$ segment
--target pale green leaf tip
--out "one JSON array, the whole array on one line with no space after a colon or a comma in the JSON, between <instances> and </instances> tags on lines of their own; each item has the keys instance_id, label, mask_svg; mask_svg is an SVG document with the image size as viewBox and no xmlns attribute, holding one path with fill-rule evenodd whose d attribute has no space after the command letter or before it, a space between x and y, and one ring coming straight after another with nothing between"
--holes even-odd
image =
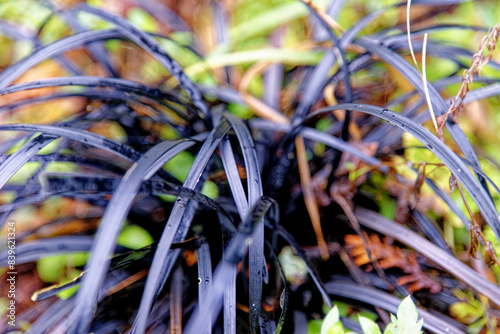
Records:
<instances>
[{"instance_id":1,"label":"pale green leaf tip","mask_svg":"<svg viewBox=\"0 0 500 334\"><path fill-rule=\"evenodd\" d=\"M332 327L340 320L339 313L337 306L334 306L328 313L324 319L321 328L321 334L329 334L331 327Z\"/></svg>"},{"instance_id":2,"label":"pale green leaf tip","mask_svg":"<svg viewBox=\"0 0 500 334\"><path fill-rule=\"evenodd\" d=\"M367 317L360 316L359 319L360 324L362 328L364 334L381 334L380 328L378 326L375 322L370 319L366 318Z\"/></svg>"}]
</instances>

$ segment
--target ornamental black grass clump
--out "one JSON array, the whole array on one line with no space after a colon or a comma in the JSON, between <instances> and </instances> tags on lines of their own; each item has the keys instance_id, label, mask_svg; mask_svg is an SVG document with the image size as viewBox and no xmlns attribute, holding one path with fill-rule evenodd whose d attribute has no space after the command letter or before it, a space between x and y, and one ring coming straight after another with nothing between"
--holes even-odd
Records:
<instances>
[{"instance_id":1,"label":"ornamental black grass clump","mask_svg":"<svg viewBox=\"0 0 500 334\"><path fill-rule=\"evenodd\" d=\"M426 332L459 334L469 330L494 330L500 301L500 290L487 265L498 266L495 250L500 238L500 221L496 205L499 191L489 177L497 177L496 162L488 156L485 132L465 133L470 117L460 117L461 106L471 104L477 113L496 103L484 99L499 95L499 65L492 57L500 29L436 23L435 17L453 16L462 1L418 1L410 4L418 14L406 25L406 2L364 13L348 3L334 2L329 6L298 2L284 2L257 10L224 3L190 3L193 12L207 27L204 31L181 3L169 8L161 2L126 2L122 14L84 4L62 9L46 2L48 13L33 32L4 17L0 23L4 43L30 45L33 52L4 68L0 74L1 116L0 221L4 229L15 227L16 311L14 328L2 324L3 330L22 329L29 333L181 333L280 333L313 333L325 307L340 304L344 327L361 330L354 316L361 311L369 312L382 325L391 322L387 312L395 313L402 298L413 293ZM485 36L473 50L432 39L432 33L475 32L475 36ZM0 264L6 268L12 256L3 233ZM137 15L159 29L152 34L137 27ZM59 29L53 40L43 41L44 33L55 21ZM390 12L401 14L389 28L379 17ZM345 29L335 19L345 14L357 19ZM219 49L206 56L209 32ZM44 267L47 261L63 254L62 265ZM80 262L69 256L82 253L89 255ZM244 21L229 25L232 14ZM295 47L285 47L286 38L295 40ZM241 10L252 10L249 18L242 15ZM481 167L489 158L487 174ZM494 119L484 122L490 130Z\"/></svg>"}]
</instances>

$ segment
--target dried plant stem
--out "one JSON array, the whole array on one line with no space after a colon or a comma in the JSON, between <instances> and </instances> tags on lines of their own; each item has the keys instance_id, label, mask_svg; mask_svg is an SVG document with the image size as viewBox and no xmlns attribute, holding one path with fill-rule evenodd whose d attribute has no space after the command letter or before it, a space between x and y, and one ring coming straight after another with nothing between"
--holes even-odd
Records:
<instances>
[{"instance_id":1,"label":"dried plant stem","mask_svg":"<svg viewBox=\"0 0 500 334\"><path fill-rule=\"evenodd\" d=\"M331 29L341 33L345 31L335 20L322 10L316 6L309 0L301 0L303 3L311 7L322 20L326 22Z\"/></svg>"},{"instance_id":2,"label":"dried plant stem","mask_svg":"<svg viewBox=\"0 0 500 334\"><path fill-rule=\"evenodd\" d=\"M306 150L304 140L301 135L297 135L295 139L295 143L297 154L297 159L302 191L307 210L309 214L316 236L318 242L318 246L322 257L325 261L329 259L329 254L327 244L326 244L321 226L321 220L318 205L311 182L311 176L309 166L306 155Z\"/></svg>"},{"instance_id":3,"label":"dried plant stem","mask_svg":"<svg viewBox=\"0 0 500 334\"><path fill-rule=\"evenodd\" d=\"M500 24L497 24L489 30L487 35L483 37L478 52L473 55L470 68L463 72L463 77L462 84L459 91L455 97L451 102L451 105L446 113L438 118L439 132L442 135L447 120L450 115L456 120L456 114L460 112L463 107L464 100L469 90L470 90L469 85L473 83L474 77L475 74L480 75L482 68L492 57L499 37L500 29ZM488 49L488 54L484 56L485 49Z\"/></svg>"},{"instance_id":4,"label":"dried plant stem","mask_svg":"<svg viewBox=\"0 0 500 334\"><path fill-rule=\"evenodd\" d=\"M426 58L427 40L428 34L426 33L425 32L424 37L422 53L422 72L421 76L423 81L424 93L431 117L435 129L438 134L441 138L443 141L442 135L443 134L438 131L438 127L437 123L436 118L429 94L427 78L426 73Z\"/></svg>"},{"instance_id":5,"label":"dried plant stem","mask_svg":"<svg viewBox=\"0 0 500 334\"><path fill-rule=\"evenodd\" d=\"M426 33L424 34L424 38L422 52L422 71L420 71L413 48L411 40L410 20L410 16L411 0L408 0L407 5L407 35L409 48L412 59L422 80L423 84L425 98L426 100L436 133L439 135L438 126L436 118L429 94L426 73L426 58L427 38L428 34ZM439 137L442 139L442 136Z\"/></svg>"},{"instance_id":6,"label":"dried plant stem","mask_svg":"<svg viewBox=\"0 0 500 334\"><path fill-rule=\"evenodd\" d=\"M286 125L290 124L290 120L286 116L280 112L272 108L263 102L247 92L247 88L252 78L259 74L267 68L272 63L262 62L263 63L258 63L249 68L245 73L240 82L238 89L242 97L247 104L254 112L258 116L269 120L273 122Z\"/></svg>"},{"instance_id":7,"label":"dried plant stem","mask_svg":"<svg viewBox=\"0 0 500 334\"><path fill-rule=\"evenodd\" d=\"M418 65L414 52L411 40L410 27L410 16L411 0L408 0L407 3L407 35L409 48L412 59L414 63L418 70Z\"/></svg>"},{"instance_id":8,"label":"dried plant stem","mask_svg":"<svg viewBox=\"0 0 500 334\"><path fill-rule=\"evenodd\" d=\"M495 251L492 246L491 242L487 241L482 232L480 226L475 219L471 210L466 200L462 189L459 183L457 183L457 187L459 190L460 194L468 212L470 217L473 224L473 228L471 228L471 249L468 253L471 253L471 250L477 247L474 243L473 233L477 233L485 245L486 245L485 254L488 254L487 257L490 260L488 264L490 267L494 262L500 267L500 262L497 256Z\"/></svg>"},{"instance_id":9,"label":"dried plant stem","mask_svg":"<svg viewBox=\"0 0 500 334\"><path fill-rule=\"evenodd\" d=\"M171 313L171 334L181 334L182 332L182 272L178 269L174 274L173 280L170 291L171 297L170 303Z\"/></svg>"}]
</instances>

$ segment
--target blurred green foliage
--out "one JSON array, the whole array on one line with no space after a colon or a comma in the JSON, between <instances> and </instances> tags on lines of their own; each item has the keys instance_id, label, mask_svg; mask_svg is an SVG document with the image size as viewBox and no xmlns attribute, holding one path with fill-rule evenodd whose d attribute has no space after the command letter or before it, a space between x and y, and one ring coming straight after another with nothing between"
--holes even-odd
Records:
<instances>
[{"instance_id":1,"label":"blurred green foliage","mask_svg":"<svg viewBox=\"0 0 500 334\"><path fill-rule=\"evenodd\" d=\"M39 277L46 283L54 283L58 285L62 285L71 281L82 274L82 270L76 268L79 267L83 267L88 259L88 252L82 252L80 253L75 253L59 255L44 257L37 261L37 272ZM74 295L78 291L78 286L75 286L64 290L56 294L62 299L67 299Z\"/></svg>"},{"instance_id":2,"label":"blurred green foliage","mask_svg":"<svg viewBox=\"0 0 500 334\"><path fill-rule=\"evenodd\" d=\"M152 244L154 240L147 230L137 225L131 224L133 225L128 225L124 226L118 238L117 243L122 246L132 249L137 249L145 247Z\"/></svg>"}]
</instances>

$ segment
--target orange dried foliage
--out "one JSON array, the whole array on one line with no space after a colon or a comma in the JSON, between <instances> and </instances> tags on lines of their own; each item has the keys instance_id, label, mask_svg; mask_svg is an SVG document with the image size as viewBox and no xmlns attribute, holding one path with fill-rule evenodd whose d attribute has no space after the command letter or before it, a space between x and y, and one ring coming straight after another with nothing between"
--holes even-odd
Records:
<instances>
[{"instance_id":1,"label":"orange dried foliage","mask_svg":"<svg viewBox=\"0 0 500 334\"><path fill-rule=\"evenodd\" d=\"M223 182L227 182L227 176L224 170L222 170L210 175L208 179L208 180L219 183ZM245 180L246 180L247 176L245 167L238 165L237 164L237 168L240 179Z\"/></svg>"},{"instance_id":2,"label":"orange dried foliage","mask_svg":"<svg viewBox=\"0 0 500 334\"><path fill-rule=\"evenodd\" d=\"M377 234L373 234L368 238L368 246L373 260L377 260L378 264L382 269L395 268L399 268L406 274L397 280L397 285L408 285L407 288L412 293L423 289L427 289L432 293L436 294L441 291L441 287L440 283L422 271L421 267L414 252L411 253L391 244L388 238L384 238L383 243ZM346 244L346 248L350 255L354 257L354 263L359 266L367 265L371 262L365 250L362 239L357 235L346 235L344 239ZM368 271L372 269L372 265L365 267Z\"/></svg>"},{"instance_id":3,"label":"orange dried foliage","mask_svg":"<svg viewBox=\"0 0 500 334\"><path fill-rule=\"evenodd\" d=\"M49 124L68 117L82 110L85 106L85 99L76 97L60 100L56 100L39 104L28 105L16 111L15 115L3 114L0 118L0 122L7 123L30 123ZM52 61L46 61L25 72L15 83L31 82L45 78L64 76L64 72L56 62ZM23 100L27 100L57 92L59 89L55 87L44 88L22 91L0 96L0 106L5 106Z\"/></svg>"},{"instance_id":4,"label":"orange dried foliage","mask_svg":"<svg viewBox=\"0 0 500 334\"><path fill-rule=\"evenodd\" d=\"M185 261L186 261L186 264L190 267L196 264L197 262L197 251L195 250L184 250L183 256Z\"/></svg>"},{"instance_id":5,"label":"orange dried foliage","mask_svg":"<svg viewBox=\"0 0 500 334\"><path fill-rule=\"evenodd\" d=\"M73 235L82 234L95 231L97 228L100 219L81 220L83 219L74 219L69 221L61 223L55 224L46 224L42 226L29 235L23 240L37 240L42 238L46 238L60 236Z\"/></svg>"},{"instance_id":6,"label":"orange dried foliage","mask_svg":"<svg viewBox=\"0 0 500 334\"><path fill-rule=\"evenodd\" d=\"M60 198L57 202L47 203L36 208L33 205L33 211L15 211L8 219L16 222L16 230L18 237L22 236L26 236L25 240L34 239L38 237L47 237L61 235L68 233L86 233L95 229L98 221L93 219L85 220L85 218L102 214L102 210L93 208L86 202L69 198ZM69 220L55 224L50 224L55 221L62 221L66 219ZM3 233L6 233L4 228Z\"/></svg>"},{"instance_id":7,"label":"orange dried foliage","mask_svg":"<svg viewBox=\"0 0 500 334\"><path fill-rule=\"evenodd\" d=\"M41 78L45 77L46 78L59 76L60 72L60 67L54 62L45 62L32 69L27 71L20 79L16 80L16 83L28 82L35 81ZM13 103L21 100L34 98L43 95L43 94L52 92L56 89L52 88L40 88L42 89L25 90L18 92L13 93L6 95L2 95L0 98L0 106L6 106Z\"/></svg>"}]
</instances>

